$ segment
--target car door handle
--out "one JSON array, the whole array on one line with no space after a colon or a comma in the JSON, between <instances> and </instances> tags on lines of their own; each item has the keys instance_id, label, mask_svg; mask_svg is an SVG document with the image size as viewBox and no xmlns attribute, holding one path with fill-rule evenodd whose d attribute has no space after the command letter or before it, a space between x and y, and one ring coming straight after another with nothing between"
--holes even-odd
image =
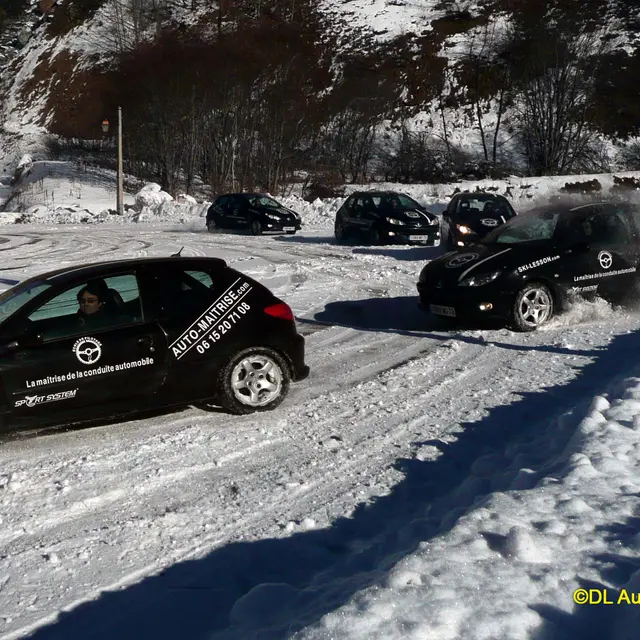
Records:
<instances>
[{"instance_id":1,"label":"car door handle","mask_svg":"<svg viewBox=\"0 0 640 640\"><path fill-rule=\"evenodd\" d=\"M151 336L143 336L138 339L137 343L140 348L145 349L153 353L155 350L154 341Z\"/></svg>"}]
</instances>

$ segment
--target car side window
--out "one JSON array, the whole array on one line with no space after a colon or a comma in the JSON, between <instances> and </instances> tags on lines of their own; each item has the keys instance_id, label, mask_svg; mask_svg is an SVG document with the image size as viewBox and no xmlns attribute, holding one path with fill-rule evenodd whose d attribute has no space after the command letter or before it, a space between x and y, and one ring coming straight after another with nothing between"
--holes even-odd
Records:
<instances>
[{"instance_id":1,"label":"car side window","mask_svg":"<svg viewBox=\"0 0 640 640\"><path fill-rule=\"evenodd\" d=\"M107 278L93 279L66 289L33 311L28 317L30 331L42 334L45 341L75 336L90 331L103 330L142 321L142 315L138 285L134 274L124 274Z\"/></svg>"},{"instance_id":2,"label":"car side window","mask_svg":"<svg viewBox=\"0 0 640 640\"><path fill-rule=\"evenodd\" d=\"M216 200L215 204L218 208L224 212L227 210L229 202L229 197L227 196L221 196Z\"/></svg>"},{"instance_id":3,"label":"car side window","mask_svg":"<svg viewBox=\"0 0 640 640\"><path fill-rule=\"evenodd\" d=\"M213 280L210 274L206 272L202 271L198 271L186 270L185 274L199 283L202 284L208 288L213 288ZM190 287L188 282L189 281L185 282L185 287L194 288Z\"/></svg>"},{"instance_id":4,"label":"car side window","mask_svg":"<svg viewBox=\"0 0 640 640\"><path fill-rule=\"evenodd\" d=\"M145 297L145 304L151 313L161 318L197 313L205 308L211 303L211 298L214 293L213 289L216 281L215 273L202 270L190 269L186 270L176 267L155 269L147 275L150 285L148 293Z\"/></svg>"},{"instance_id":5,"label":"car side window","mask_svg":"<svg viewBox=\"0 0 640 640\"><path fill-rule=\"evenodd\" d=\"M246 199L241 196L236 196L232 198L231 207L234 210L242 211L247 208L247 203Z\"/></svg>"}]
</instances>

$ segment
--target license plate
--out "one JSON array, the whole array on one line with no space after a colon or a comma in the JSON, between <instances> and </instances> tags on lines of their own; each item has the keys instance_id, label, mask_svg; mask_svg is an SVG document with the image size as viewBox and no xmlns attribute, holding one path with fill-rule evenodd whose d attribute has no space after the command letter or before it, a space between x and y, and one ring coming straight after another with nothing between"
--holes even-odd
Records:
<instances>
[{"instance_id":1,"label":"license plate","mask_svg":"<svg viewBox=\"0 0 640 640\"><path fill-rule=\"evenodd\" d=\"M452 307L431 304L430 307L430 312L436 315L440 315L450 317L456 317L456 310Z\"/></svg>"},{"instance_id":2,"label":"license plate","mask_svg":"<svg viewBox=\"0 0 640 640\"><path fill-rule=\"evenodd\" d=\"M409 238L410 241L420 241L425 242L429 240L429 236L427 235L410 235Z\"/></svg>"},{"instance_id":3,"label":"license plate","mask_svg":"<svg viewBox=\"0 0 640 640\"><path fill-rule=\"evenodd\" d=\"M283 227L283 230L286 232L291 231L295 231L295 227L291 227L287 226L288 227Z\"/></svg>"}]
</instances>

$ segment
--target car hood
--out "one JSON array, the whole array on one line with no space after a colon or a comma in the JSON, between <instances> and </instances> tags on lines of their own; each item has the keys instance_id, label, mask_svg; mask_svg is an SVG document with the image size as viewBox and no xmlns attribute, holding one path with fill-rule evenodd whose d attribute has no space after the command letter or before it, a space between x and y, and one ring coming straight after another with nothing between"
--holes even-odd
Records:
<instances>
[{"instance_id":1,"label":"car hood","mask_svg":"<svg viewBox=\"0 0 640 640\"><path fill-rule=\"evenodd\" d=\"M437 219L436 215L417 209L401 209L397 210L387 210L384 215L387 217L394 218L408 224L429 224L433 219Z\"/></svg>"},{"instance_id":2,"label":"car hood","mask_svg":"<svg viewBox=\"0 0 640 640\"><path fill-rule=\"evenodd\" d=\"M495 244L475 244L463 249L450 252L430 262L423 268L420 280L435 279L444 286L453 285L472 275L500 270L507 272L525 273L527 271L559 259L559 253L552 247L546 246L542 247L523 243L515 245Z\"/></svg>"},{"instance_id":3,"label":"car hood","mask_svg":"<svg viewBox=\"0 0 640 640\"><path fill-rule=\"evenodd\" d=\"M481 213L474 213L466 215L463 214L458 217L459 224L464 224L474 231L477 234L483 236L502 224L506 221L504 217L496 213L490 213L485 215Z\"/></svg>"},{"instance_id":4,"label":"car hood","mask_svg":"<svg viewBox=\"0 0 640 640\"><path fill-rule=\"evenodd\" d=\"M296 218L296 215L291 211L287 209L283 208L253 207L254 210L258 211L263 214L269 214L274 215L283 220L292 220Z\"/></svg>"}]
</instances>

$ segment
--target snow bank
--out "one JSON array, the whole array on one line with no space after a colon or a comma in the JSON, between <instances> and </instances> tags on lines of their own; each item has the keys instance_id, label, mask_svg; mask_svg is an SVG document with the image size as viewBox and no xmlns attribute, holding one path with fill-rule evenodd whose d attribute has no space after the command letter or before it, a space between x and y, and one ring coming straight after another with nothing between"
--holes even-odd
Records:
<instances>
[{"instance_id":1,"label":"snow bank","mask_svg":"<svg viewBox=\"0 0 640 640\"><path fill-rule=\"evenodd\" d=\"M441 503L431 506L429 525L444 532L418 545L418 550L402 559L379 584L354 595L348 603L294 636L298 640L360 640L365 637L389 640L526 640L537 636L548 621L542 612L553 607L575 618L566 624L567 638L592 638L629 639L637 635L638 607L625 602L625 597L640 593L640 571L633 572L620 586L599 584L597 553L604 556L612 540L620 565L636 566L640 537L633 523L637 509L638 481L636 452L640 449L640 378L627 378L613 399L597 396L582 419L569 413L550 421L531 438L500 452L477 459L468 478ZM611 600L623 602L615 607L576 606L573 594L586 585ZM494 487L493 492L473 502L479 486ZM399 531L398 535L410 539L411 531ZM597 539L608 530L609 537ZM608 563L617 563L612 555Z\"/></svg>"}]
</instances>

